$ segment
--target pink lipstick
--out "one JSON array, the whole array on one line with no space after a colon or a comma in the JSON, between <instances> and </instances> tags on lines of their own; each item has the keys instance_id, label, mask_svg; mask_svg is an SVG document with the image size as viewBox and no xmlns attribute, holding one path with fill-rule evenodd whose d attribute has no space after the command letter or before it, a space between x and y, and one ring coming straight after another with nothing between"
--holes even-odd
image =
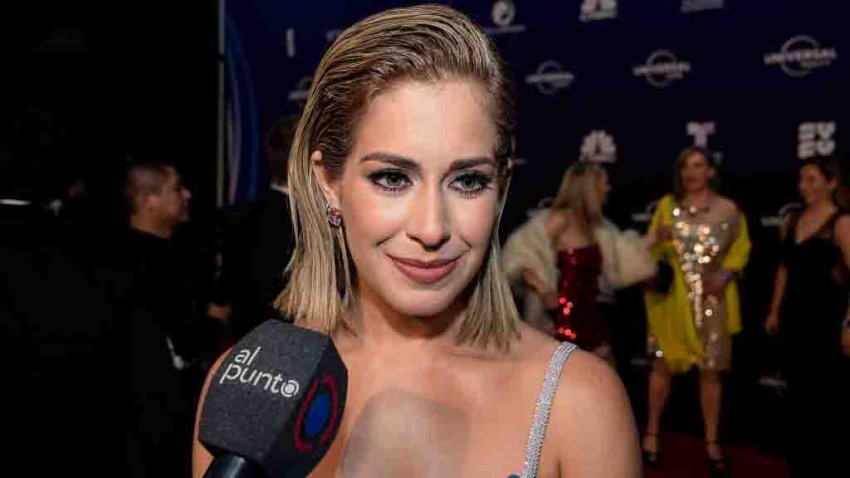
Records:
<instances>
[{"instance_id":1,"label":"pink lipstick","mask_svg":"<svg viewBox=\"0 0 850 478\"><path fill-rule=\"evenodd\" d=\"M457 264L458 258L427 261L422 261L414 259L400 258L389 256L397 268L406 276L414 282L426 285L436 283L450 274Z\"/></svg>"}]
</instances>

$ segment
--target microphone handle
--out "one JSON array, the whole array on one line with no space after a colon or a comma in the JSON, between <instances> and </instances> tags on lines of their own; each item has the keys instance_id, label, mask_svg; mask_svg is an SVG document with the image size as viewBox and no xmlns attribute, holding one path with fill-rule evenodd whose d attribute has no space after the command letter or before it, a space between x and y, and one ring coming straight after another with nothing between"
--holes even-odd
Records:
<instances>
[{"instance_id":1,"label":"microphone handle","mask_svg":"<svg viewBox=\"0 0 850 478\"><path fill-rule=\"evenodd\" d=\"M248 460L240 456L229 453L222 453L215 457L213 461L205 473L203 478L265 478L266 476L262 469Z\"/></svg>"}]
</instances>

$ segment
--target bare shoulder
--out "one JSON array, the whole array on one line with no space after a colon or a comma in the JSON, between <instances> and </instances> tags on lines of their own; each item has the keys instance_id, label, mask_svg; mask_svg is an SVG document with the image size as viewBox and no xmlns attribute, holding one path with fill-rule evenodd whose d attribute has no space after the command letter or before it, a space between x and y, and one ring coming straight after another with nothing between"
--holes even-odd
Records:
<instances>
[{"instance_id":1,"label":"bare shoulder","mask_svg":"<svg viewBox=\"0 0 850 478\"><path fill-rule=\"evenodd\" d=\"M787 238L789 234L793 234L794 231L792 230L793 224L797 219L799 212L797 211L790 211L785 213L782 217L782 222L779 230L780 238L783 242Z\"/></svg>"},{"instance_id":2,"label":"bare shoulder","mask_svg":"<svg viewBox=\"0 0 850 478\"><path fill-rule=\"evenodd\" d=\"M845 245L850 245L850 214L841 214L837 219L835 225L835 232L836 238L840 244Z\"/></svg>"},{"instance_id":3,"label":"bare shoulder","mask_svg":"<svg viewBox=\"0 0 850 478\"><path fill-rule=\"evenodd\" d=\"M717 203L724 216L729 216L736 215L741 213L740 209L735 201L725 196L717 195L716 197Z\"/></svg>"},{"instance_id":4,"label":"bare shoulder","mask_svg":"<svg viewBox=\"0 0 850 478\"><path fill-rule=\"evenodd\" d=\"M637 441L637 433L630 404L620 379L612 368L592 354L576 349L570 355L564 367L552 405L540 465L549 470L558 470L559 476L640 477L640 464ZM521 336L513 353L521 356L523 379L529 388L539 391L542 384L542 373L547 369L559 342L523 323L519 331Z\"/></svg>"},{"instance_id":5,"label":"bare shoulder","mask_svg":"<svg viewBox=\"0 0 850 478\"><path fill-rule=\"evenodd\" d=\"M556 454L562 475L569 476L621 477L640 477L640 463L637 441L637 432L630 404L621 381L610 366L593 355L577 349L572 354L564 368L554 401L550 421L552 433L547 439L553 439L551 452Z\"/></svg>"},{"instance_id":6,"label":"bare shoulder","mask_svg":"<svg viewBox=\"0 0 850 478\"><path fill-rule=\"evenodd\" d=\"M562 371L555 402L569 402L568 407L573 408L580 405L596 406L601 397L610 402L611 397L625 397L622 383L610 365L599 359L592 354L576 348L570 355ZM524 352L525 369L538 378L541 371L545 370L552 358L556 348L560 345L558 341L524 323L520 329L522 338L519 353Z\"/></svg>"}]
</instances>

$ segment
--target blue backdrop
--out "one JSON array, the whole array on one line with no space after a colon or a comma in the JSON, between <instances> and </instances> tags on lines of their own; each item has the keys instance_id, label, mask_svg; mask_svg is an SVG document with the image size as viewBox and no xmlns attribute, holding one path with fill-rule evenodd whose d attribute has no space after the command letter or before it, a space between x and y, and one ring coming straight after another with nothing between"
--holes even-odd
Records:
<instances>
[{"instance_id":1,"label":"blue backdrop","mask_svg":"<svg viewBox=\"0 0 850 478\"><path fill-rule=\"evenodd\" d=\"M843 32L850 8L843 3L806 0L674 0L472 1L444 2L469 14L494 37L514 75L518 98L517 149L522 165L517 171L504 221L506 231L523 219L525 211L544 196L554 194L565 167L583 152L603 161L614 161L612 213L620 222L639 219L647 203L669 189L669 169L678 152L689 144L702 143L718 152L724 177L724 192L740 201L754 225L772 226L779 207L795 198L793 173L800 158L840 153L846 143L847 105L844 94L850 84L850 64L840 56L850 49L850 37ZM242 0L226 2L227 80L232 122L229 197L232 203L252 198L264 184L261 144L262 133L280 116L299 113L315 66L338 32L364 16L391 7L413 3L400 1L322 2Z\"/></svg>"}]
</instances>

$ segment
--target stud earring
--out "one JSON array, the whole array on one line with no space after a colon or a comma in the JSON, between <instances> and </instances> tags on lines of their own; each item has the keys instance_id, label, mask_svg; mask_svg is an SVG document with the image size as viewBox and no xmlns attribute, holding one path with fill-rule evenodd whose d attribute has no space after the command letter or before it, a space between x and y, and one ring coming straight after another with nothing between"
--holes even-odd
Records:
<instances>
[{"instance_id":1,"label":"stud earring","mask_svg":"<svg viewBox=\"0 0 850 478\"><path fill-rule=\"evenodd\" d=\"M332 206L328 203L326 210L326 214L328 222L332 227L337 228L341 226L342 222L342 213L339 209Z\"/></svg>"}]
</instances>

